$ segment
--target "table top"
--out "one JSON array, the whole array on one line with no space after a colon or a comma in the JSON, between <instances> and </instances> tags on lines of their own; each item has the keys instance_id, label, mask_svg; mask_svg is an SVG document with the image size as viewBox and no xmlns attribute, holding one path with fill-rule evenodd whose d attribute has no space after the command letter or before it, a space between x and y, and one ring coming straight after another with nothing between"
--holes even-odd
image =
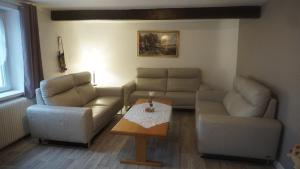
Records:
<instances>
[{"instance_id":1,"label":"table top","mask_svg":"<svg viewBox=\"0 0 300 169\"><path fill-rule=\"evenodd\" d=\"M164 123L154 126L150 128L145 128L135 123L122 118L112 129L111 132L117 134L125 135L142 136L162 137L166 137L167 136L169 123ZM168 99L155 99L152 101L154 101L169 105L171 106L172 104L172 100ZM138 99L134 105L139 104L147 102L147 99Z\"/></svg>"}]
</instances>

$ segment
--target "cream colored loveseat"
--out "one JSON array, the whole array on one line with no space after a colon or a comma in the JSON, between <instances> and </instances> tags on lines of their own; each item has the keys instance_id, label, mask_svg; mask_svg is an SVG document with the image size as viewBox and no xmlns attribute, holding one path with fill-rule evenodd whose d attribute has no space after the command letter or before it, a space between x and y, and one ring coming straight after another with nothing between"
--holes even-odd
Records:
<instances>
[{"instance_id":1,"label":"cream colored loveseat","mask_svg":"<svg viewBox=\"0 0 300 169\"><path fill-rule=\"evenodd\" d=\"M250 158L270 160L274 160L276 156L282 126L280 122L275 119L276 105L276 100L271 97L271 93L269 89L253 80L240 76L235 80L233 89L227 93L219 91L211 90L201 91L197 93L196 110L196 126L198 146L199 152L203 154L223 155L230 156L236 156Z\"/></svg>"},{"instance_id":2,"label":"cream colored loveseat","mask_svg":"<svg viewBox=\"0 0 300 169\"><path fill-rule=\"evenodd\" d=\"M200 89L201 83L201 74L200 69L196 68L137 68L137 77L136 81L132 81L124 86L124 100L125 106L131 106L139 98L148 98L148 91L155 91L155 98L169 98L173 100L173 106L176 108L180 108L195 109L195 103L196 91Z\"/></svg>"},{"instance_id":3,"label":"cream colored loveseat","mask_svg":"<svg viewBox=\"0 0 300 169\"><path fill-rule=\"evenodd\" d=\"M53 140L89 144L92 138L108 123L109 123L114 116L123 106L123 93L122 88L104 88L91 86L91 76L89 72L81 72L83 73L78 73L66 75L42 81L40 84L40 88L36 90L37 105L30 106L27 110L27 114L30 128L31 135L36 138Z\"/></svg>"}]
</instances>

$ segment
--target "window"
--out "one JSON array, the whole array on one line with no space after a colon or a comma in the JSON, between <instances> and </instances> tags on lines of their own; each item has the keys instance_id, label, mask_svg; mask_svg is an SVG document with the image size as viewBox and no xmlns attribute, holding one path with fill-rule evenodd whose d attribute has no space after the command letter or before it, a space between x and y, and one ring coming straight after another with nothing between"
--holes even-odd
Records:
<instances>
[{"instance_id":1,"label":"window","mask_svg":"<svg viewBox=\"0 0 300 169\"><path fill-rule=\"evenodd\" d=\"M10 86L9 85L8 77L7 64L7 49L6 38L5 27L5 23L3 17L0 17L0 93L4 91L5 91L9 90Z\"/></svg>"},{"instance_id":2,"label":"window","mask_svg":"<svg viewBox=\"0 0 300 169\"><path fill-rule=\"evenodd\" d=\"M19 11L17 6L5 3L0 1L0 102L14 98L22 95L24 91L24 82L23 55L22 40L21 31L20 18Z\"/></svg>"}]
</instances>

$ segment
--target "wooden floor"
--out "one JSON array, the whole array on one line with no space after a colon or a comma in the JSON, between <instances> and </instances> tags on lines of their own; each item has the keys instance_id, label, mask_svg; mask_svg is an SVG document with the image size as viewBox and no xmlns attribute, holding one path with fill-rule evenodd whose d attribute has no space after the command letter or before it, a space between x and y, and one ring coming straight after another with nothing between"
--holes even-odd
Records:
<instances>
[{"instance_id":1,"label":"wooden floor","mask_svg":"<svg viewBox=\"0 0 300 169\"><path fill-rule=\"evenodd\" d=\"M50 144L37 144L36 139L26 138L0 151L0 169L4 168L9 169L19 168L24 169L94 169L98 168L105 169L145 169L156 168L143 166L120 164L120 159L134 157L134 142L133 138L126 136L113 135L109 131L120 118L119 114L110 125L105 128L95 139L91 147L87 149L81 146ZM247 162L210 159L202 159L197 152L194 121L194 112L177 111L173 113L168 139L164 140L148 139L148 158L152 160L159 160L164 162L164 166L159 168L169 169L173 168L192 169L192 168L199 169L274 169L270 166L265 164L260 164Z\"/></svg>"}]
</instances>

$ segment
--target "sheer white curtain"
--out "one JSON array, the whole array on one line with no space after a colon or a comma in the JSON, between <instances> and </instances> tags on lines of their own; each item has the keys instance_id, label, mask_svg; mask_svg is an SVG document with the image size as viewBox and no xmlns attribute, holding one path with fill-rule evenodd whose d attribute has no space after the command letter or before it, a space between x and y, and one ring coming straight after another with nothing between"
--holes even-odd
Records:
<instances>
[{"instance_id":1,"label":"sheer white curtain","mask_svg":"<svg viewBox=\"0 0 300 169\"><path fill-rule=\"evenodd\" d=\"M5 66L7 55L6 43L5 30L4 22L2 17L0 17L0 92L4 90L5 90L7 84L6 83L6 71Z\"/></svg>"}]
</instances>

